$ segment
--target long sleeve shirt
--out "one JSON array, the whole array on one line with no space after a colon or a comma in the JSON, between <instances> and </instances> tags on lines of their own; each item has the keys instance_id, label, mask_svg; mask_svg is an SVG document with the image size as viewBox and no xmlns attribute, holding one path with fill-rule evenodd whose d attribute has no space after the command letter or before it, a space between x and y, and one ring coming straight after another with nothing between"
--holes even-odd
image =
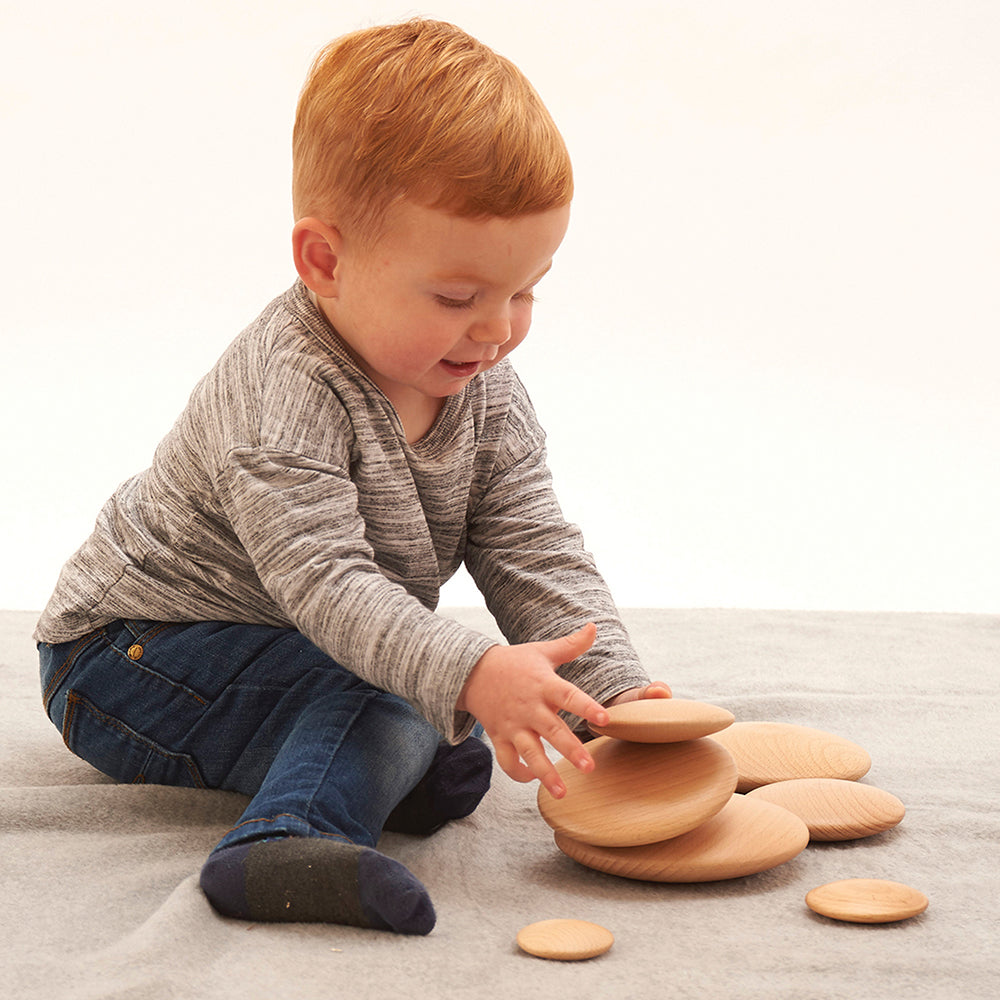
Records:
<instances>
[{"instance_id":1,"label":"long sleeve shirt","mask_svg":"<svg viewBox=\"0 0 1000 1000\"><path fill-rule=\"evenodd\" d=\"M417 443L408 443L393 406L360 369L298 281L239 336L196 387L184 411L157 449L150 467L122 484L101 511L92 534L66 565L34 635L38 641L65 642L123 617L175 622L214 620L294 627L338 662L369 682L408 699L452 742L464 738L474 721L455 706L468 675L494 640L435 613L441 586L464 562L506 639L512 643L553 639L591 620L598 625L598 639L590 651L559 672L599 701L647 681L606 587L577 529L563 519L546 466L544 436L524 388L507 361L475 377L460 394L448 397L434 427Z\"/></svg>"}]
</instances>

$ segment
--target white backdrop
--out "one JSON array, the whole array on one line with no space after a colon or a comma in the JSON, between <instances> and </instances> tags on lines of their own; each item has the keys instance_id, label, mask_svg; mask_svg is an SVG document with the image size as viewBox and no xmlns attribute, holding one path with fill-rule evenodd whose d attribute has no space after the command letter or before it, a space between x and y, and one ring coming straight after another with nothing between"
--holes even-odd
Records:
<instances>
[{"instance_id":1,"label":"white backdrop","mask_svg":"<svg viewBox=\"0 0 1000 1000\"><path fill-rule=\"evenodd\" d=\"M90 529L97 509L118 482L144 465L200 375L263 305L291 283L288 137L299 86L318 47L349 29L418 13L456 21L523 67L553 111L574 156L578 191L569 236L540 292L533 334L514 357L549 432L552 464L567 514L579 522L621 605L997 611L1000 592L999 320L1000 8L993 0L618 0L435 0L420 8L355 0L179 0L157 5L127 0L1 0L0 5L0 165L3 488L0 608L40 608L62 563ZM447 603L475 603L472 586L462 578L445 589Z\"/></svg>"}]
</instances>

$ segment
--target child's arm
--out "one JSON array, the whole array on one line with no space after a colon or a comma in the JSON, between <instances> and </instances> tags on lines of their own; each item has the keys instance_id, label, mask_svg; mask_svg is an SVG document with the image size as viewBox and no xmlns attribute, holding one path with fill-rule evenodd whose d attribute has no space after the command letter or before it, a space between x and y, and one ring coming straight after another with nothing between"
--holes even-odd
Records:
<instances>
[{"instance_id":1,"label":"child's arm","mask_svg":"<svg viewBox=\"0 0 1000 1000\"><path fill-rule=\"evenodd\" d=\"M526 393L515 377L503 438L495 446L495 458L488 478L469 504L465 561L502 633L513 647L558 639L587 621L597 624L597 639L579 651L576 657L558 668L562 679L604 705L636 697L648 690L651 683L631 643L606 584L584 546L580 529L566 521L556 497L546 459L544 437Z\"/></svg>"}]
</instances>

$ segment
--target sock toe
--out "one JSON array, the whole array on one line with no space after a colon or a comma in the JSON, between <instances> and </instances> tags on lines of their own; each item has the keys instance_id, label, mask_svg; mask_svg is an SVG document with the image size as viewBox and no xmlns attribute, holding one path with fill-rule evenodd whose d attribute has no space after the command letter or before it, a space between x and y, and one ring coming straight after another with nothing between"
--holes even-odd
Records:
<instances>
[{"instance_id":1,"label":"sock toe","mask_svg":"<svg viewBox=\"0 0 1000 1000\"><path fill-rule=\"evenodd\" d=\"M400 863L374 850L365 849L358 859L358 882L361 904L373 926L383 924L385 928L399 933L425 935L433 929L436 921L435 910L424 886Z\"/></svg>"},{"instance_id":2,"label":"sock toe","mask_svg":"<svg viewBox=\"0 0 1000 1000\"><path fill-rule=\"evenodd\" d=\"M247 843L220 850L211 854L203 866L200 875L200 887L217 911L224 915L240 919L248 919L250 915L245 892L245 864L247 855L252 845Z\"/></svg>"}]
</instances>

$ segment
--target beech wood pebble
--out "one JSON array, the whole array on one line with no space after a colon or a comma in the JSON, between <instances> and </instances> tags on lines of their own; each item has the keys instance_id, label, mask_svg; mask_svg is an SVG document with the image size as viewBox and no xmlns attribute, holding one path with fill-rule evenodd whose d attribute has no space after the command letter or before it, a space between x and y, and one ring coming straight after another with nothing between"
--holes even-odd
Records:
<instances>
[{"instance_id":1,"label":"beech wood pebble","mask_svg":"<svg viewBox=\"0 0 1000 1000\"><path fill-rule=\"evenodd\" d=\"M523 928L517 935L517 944L524 951L537 957L565 961L589 959L607 952L614 943L614 936L609 930L595 923L572 919L550 919L531 924Z\"/></svg>"},{"instance_id":2,"label":"beech wood pebble","mask_svg":"<svg viewBox=\"0 0 1000 1000\"><path fill-rule=\"evenodd\" d=\"M865 775L871 767L871 757L862 747L838 735L807 727L783 723L753 721L737 723L709 737L730 751L736 763L739 774L737 791L743 793L762 785L791 779L813 777L836 778L853 781Z\"/></svg>"},{"instance_id":3,"label":"beech wood pebble","mask_svg":"<svg viewBox=\"0 0 1000 1000\"><path fill-rule=\"evenodd\" d=\"M710 738L674 743L651 744L627 742L601 736L587 745L597 767L589 773L580 772L564 759L555 765L567 789L564 798L556 799L541 785L538 792L538 808L543 818L554 829L574 839L601 846L630 846L666 840L692 830L721 810L736 788L737 770L730 754Z\"/></svg>"},{"instance_id":4,"label":"beech wood pebble","mask_svg":"<svg viewBox=\"0 0 1000 1000\"><path fill-rule=\"evenodd\" d=\"M883 832L897 825L904 817L905 807L897 797L877 787L843 779L819 778L805 778L783 781L761 786L747 793L749 797L773 803L794 813L806 823L812 840L829 842L862 838Z\"/></svg>"},{"instance_id":5,"label":"beech wood pebble","mask_svg":"<svg viewBox=\"0 0 1000 1000\"><path fill-rule=\"evenodd\" d=\"M859 782L873 763L866 750L842 736L809 727L775 722L735 722L731 713L716 706L679 699L647 699L610 708L608 725L590 728L600 735L588 746L597 766L590 774L577 771L565 759L555 764L568 792L559 800L540 787L537 807L553 831L558 849L581 865L615 876L654 882L694 883L739 878L762 872L795 858L811 841L846 841L883 832L900 823L906 813L903 803L890 792ZM910 919L928 909L928 897L905 884L885 880L852 878L821 885L807 893L805 902L813 912L835 920L874 924ZM543 921L525 928L518 936L519 947L533 954L560 959L588 958L607 950L614 939L606 929L581 921Z\"/></svg>"},{"instance_id":6,"label":"beech wood pebble","mask_svg":"<svg viewBox=\"0 0 1000 1000\"><path fill-rule=\"evenodd\" d=\"M921 892L907 885L893 881L870 879L848 879L826 884L810 891L806 896L806 904L815 912L827 917L843 921L861 923L887 923L911 918L925 911L929 904L928 898Z\"/></svg>"},{"instance_id":7,"label":"beech wood pebble","mask_svg":"<svg viewBox=\"0 0 1000 1000\"><path fill-rule=\"evenodd\" d=\"M802 820L781 807L741 795L734 795L721 811L703 824L681 836L653 844L629 847L598 847L556 832L555 841L560 850L575 861L595 870L632 879L660 882L705 882L748 876L767 870L794 858L809 844L809 832Z\"/></svg>"},{"instance_id":8,"label":"beech wood pebble","mask_svg":"<svg viewBox=\"0 0 1000 1000\"><path fill-rule=\"evenodd\" d=\"M589 725L594 733L632 742L654 743L687 741L715 733L733 724L735 718L731 712L720 707L691 700L668 698L655 698L623 703L607 709L609 720L605 726Z\"/></svg>"}]
</instances>

